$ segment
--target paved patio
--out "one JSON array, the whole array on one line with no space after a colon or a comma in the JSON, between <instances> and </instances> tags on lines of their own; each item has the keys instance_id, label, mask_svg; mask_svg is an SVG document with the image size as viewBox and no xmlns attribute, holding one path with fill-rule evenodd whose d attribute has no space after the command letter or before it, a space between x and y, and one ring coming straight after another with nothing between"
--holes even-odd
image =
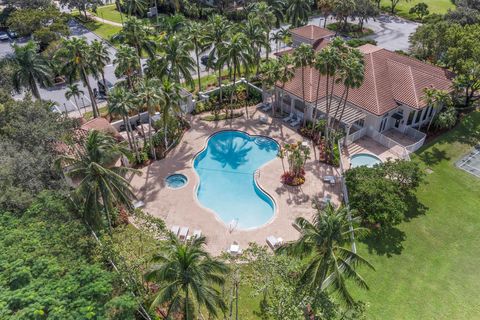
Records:
<instances>
[{"instance_id":1,"label":"paved patio","mask_svg":"<svg viewBox=\"0 0 480 320\"><path fill-rule=\"evenodd\" d=\"M255 242L264 245L268 236L273 235L287 241L296 239L299 234L291 225L298 216L310 218L314 212L311 199L322 197L326 194L331 194L334 203L340 203L340 187L338 183L333 187L323 183L322 179L324 175L339 175L338 170L319 162L317 152L312 149L311 158L306 164L306 183L300 187L287 187L280 182L280 177L283 172L282 162L278 157L261 168L258 178L259 185L272 196L276 204L276 212L269 223L254 229L230 231L228 226L212 211L204 207L198 202L195 191L200 179L193 168L193 160L196 154L203 149L209 136L215 132L228 129L241 130L254 135L264 135L274 139L281 144L288 142L302 141L303 139L299 134L276 119L268 118L269 124L263 124L258 120L262 112L250 107L247 114L237 119L215 122L202 121L198 115L190 118L191 129L186 132L181 142L165 158L142 169L142 175L133 177L132 184L139 199L145 201L145 210L153 215L164 219L168 228L174 225L190 227L190 233L199 228L207 238L209 252L216 255L228 248L233 241L239 242L241 248L246 248L249 242ZM176 190L165 187L164 178L174 172L182 173L188 177L189 181L185 187Z\"/></svg>"},{"instance_id":2,"label":"paved patio","mask_svg":"<svg viewBox=\"0 0 480 320\"><path fill-rule=\"evenodd\" d=\"M393 150L386 147L367 136L363 136L363 137L355 141L342 151L342 163L345 170L350 169L350 161L349 159L352 155L360 153L369 153L375 155L383 161L387 161L389 159L399 159L397 155L404 151L398 146L394 147ZM395 150L396 147L399 150Z\"/></svg>"}]
</instances>

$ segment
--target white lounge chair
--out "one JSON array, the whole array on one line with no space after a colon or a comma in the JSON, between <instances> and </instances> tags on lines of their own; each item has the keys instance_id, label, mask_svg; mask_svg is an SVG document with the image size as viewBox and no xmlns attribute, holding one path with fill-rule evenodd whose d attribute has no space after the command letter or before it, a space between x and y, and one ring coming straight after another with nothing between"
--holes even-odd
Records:
<instances>
[{"instance_id":1,"label":"white lounge chair","mask_svg":"<svg viewBox=\"0 0 480 320\"><path fill-rule=\"evenodd\" d=\"M233 243L228 250L227 250L230 254L235 255L241 254L242 250L240 248L239 244L237 242L233 242Z\"/></svg>"},{"instance_id":2,"label":"white lounge chair","mask_svg":"<svg viewBox=\"0 0 480 320\"><path fill-rule=\"evenodd\" d=\"M176 236L178 235L180 228L179 226L175 225L171 227L170 231Z\"/></svg>"},{"instance_id":3,"label":"white lounge chair","mask_svg":"<svg viewBox=\"0 0 480 320\"><path fill-rule=\"evenodd\" d=\"M296 127L300 125L300 123L304 120L299 117L296 118L296 119L291 122L290 121L290 125L293 127Z\"/></svg>"},{"instance_id":4,"label":"white lounge chair","mask_svg":"<svg viewBox=\"0 0 480 320\"><path fill-rule=\"evenodd\" d=\"M335 182L335 177L333 176L324 176L323 179L323 181L328 183L332 185L335 185L336 181Z\"/></svg>"},{"instance_id":5,"label":"white lounge chair","mask_svg":"<svg viewBox=\"0 0 480 320\"><path fill-rule=\"evenodd\" d=\"M188 227L183 227L180 229L179 236L178 234L179 238L179 239L183 240L186 239L187 235L188 235L189 229Z\"/></svg>"},{"instance_id":6,"label":"white lounge chair","mask_svg":"<svg viewBox=\"0 0 480 320\"><path fill-rule=\"evenodd\" d=\"M196 230L194 230L193 235L194 238L198 238L202 236L202 231L198 229Z\"/></svg>"},{"instance_id":7,"label":"white lounge chair","mask_svg":"<svg viewBox=\"0 0 480 320\"><path fill-rule=\"evenodd\" d=\"M294 114L292 113L290 113L287 117L283 118L283 122L289 123L294 117Z\"/></svg>"},{"instance_id":8,"label":"white lounge chair","mask_svg":"<svg viewBox=\"0 0 480 320\"><path fill-rule=\"evenodd\" d=\"M132 204L134 209L136 209L141 208L145 206L145 203L143 201L139 200L139 201L132 202L134 203Z\"/></svg>"}]
</instances>

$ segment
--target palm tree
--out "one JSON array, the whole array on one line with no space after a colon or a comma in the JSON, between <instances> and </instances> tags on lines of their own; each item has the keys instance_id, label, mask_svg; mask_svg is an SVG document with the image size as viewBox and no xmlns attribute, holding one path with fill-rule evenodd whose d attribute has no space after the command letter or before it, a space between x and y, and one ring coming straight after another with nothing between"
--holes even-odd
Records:
<instances>
[{"instance_id":1,"label":"palm tree","mask_svg":"<svg viewBox=\"0 0 480 320\"><path fill-rule=\"evenodd\" d=\"M283 112L283 97L285 84L291 80L294 76L295 74L293 68L292 69L293 61L292 56L288 54L286 54L279 57L278 62L281 69L278 80L281 84L281 88L280 103L280 105Z\"/></svg>"},{"instance_id":2,"label":"palm tree","mask_svg":"<svg viewBox=\"0 0 480 320\"><path fill-rule=\"evenodd\" d=\"M139 68L139 61L137 53L134 48L125 45L121 45L118 49L115 58L113 62L116 66L115 71L115 76L118 78L122 77L126 77L128 87L133 90L134 88L134 78L136 73Z\"/></svg>"},{"instance_id":3,"label":"palm tree","mask_svg":"<svg viewBox=\"0 0 480 320\"><path fill-rule=\"evenodd\" d=\"M220 65L226 64L232 67L233 71L233 90L230 99L230 103L232 106L233 99L233 95L236 94L236 86L237 88L236 80L237 74L240 75L242 66L246 69L248 68L252 60L251 52L251 48L248 42L247 38L244 34L239 32L233 35L230 42L225 45L223 53L219 60ZM233 117L233 106L231 109L231 117Z\"/></svg>"},{"instance_id":4,"label":"palm tree","mask_svg":"<svg viewBox=\"0 0 480 320\"><path fill-rule=\"evenodd\" d=\"M195 314L203 307L214 317L218 316L217 309L226 310L226 306L217 288L225 283L225 276L228 271L227 265L220 261L213 258L205 251L204 246L206 242L204 237L195 238L187 243L182 243L175 237L171 235L162 251L153 258L154 265L146 275L146 279L162 285L152 304L152 308L161 305L169 305L166 318L170 319L174 313L182 313L182 319L186 320L195 318Z\"/></svg>"},{"instance_id":5,"label":"palm tree","mask_svg":"<svg viewBox=\"0 0 480 320\"><path fill-rule=\"evenodd\" d=\"M123 86L117 85L111 91L108 103L108 110L109 114L121 116L127 133L127 138L130 150L134 151L137 159L138 160L140 156L138 152L138 147L137 142L134 137L129 115L135 108L135 102L132 93L126 90Z\"/></svg>"},{"instance_id":6,"label":"palm tree","mask_svg":"<svg viewBox=\"0 0 480 320\"><path fill-rule=\"evenodd\" d=\"M181 101L180 92L181 89L179 84L172 82L167 79L162 80L163 101L161 113L163 122L164 130L164 135L165 149L167 149L169 145L168 136L168 126L171 114L182 114L182 111L180 107L180 99Z\"/></svg>"},{"instance_id":7,"label":"palm tree","mask_svg":"<svg viewBox=\"0 0 480 320\"><path fill-rule=\"evenodd\" d=\"M306 259L306 264L301 277L301 285L312 291L331 289L339 294L339 297L349 305L353 304L354 300L347 288L347 279L364 289L368 289L368 285L355 269L359 265L365 265L373 269L372 265L350 248L353 236L366 232L364 228L357 227L360 221L359 217L351 217L352 212L346 207L335 208L329 203L325 209L318 208L312 222L300 217L294 222L300 227L300 238L279 248L278 252Z\"/></svg>"},{"instance_id":8,"label":"palm tree","mask_svg":"<svg viewBox=\"0 0 480 320\"><path fill-rule=\"evenodd\" d=\"M33 41L29 41L26 45L20 46L15 44L13 45L14 53L12 57L12 60L15 70L13 74L13 83L16 90L19 91L23 87L31 91L33 96L37 99L41 99L37 83L43 87L51 85L52 81L52 69L49 63L42 55L38 53L38 46Z\"/></svg>"},{"instance_id":9,"label":"palm tree","mask_svg":"<svg viewBox=\"0 0 480 320\"><path fill-rule=\"evenodd\" d=\"M306 116L307 108L305 96L305 68L311 66L314 60L314 51L311 45L303 43L293 52L293 61L296 68L301 68L302 97L304 112L303 121L303 125L307 124L306 123Z\"/></svg>"},{"instance_id":10,"label":"palm tree","mask_svg":"<svg viewBox=\"0 0 480 320\"><path fill-rule=\"evenodd\" d=\"M256 71L258 75L261 61L261 48L268 46L267 37L265 30L261 25L257 17L249 17L245 23L241 25L241 30L249 40L253 53L253 57L256 62Z\"/></svg>"},{"instance_id":11,"label":"palm tree","mask_svg":"<svg viewBox=\"0 0 480 320\"><path fill-rule=\"evenodd\" d=\"M68 101L69 100L73 97L74 99L75 105L80 115L81 117L82 115L82 114L79 107L77 98L81 95L85 94L84 93L81 89L80 91L78 84L69 84L65 93L65 97Z\"/></svg>"},{"instance_id":12,"label":"palm tree","mask_svg":"<svg viewBox=\"0 0 480 320\"><path fill-rule=\"evenodd\" d=\"M309 15L311 11L310 2L309 0L288 0L287 4L287 8L286 15L289 21L293 27L298 27L305 24L308 20Z\"/></svg>"},{"instance_id":13,"label":"palm tree","mask_svg":"<svg viewBox=\"0 0 480 320\"><path fill-rule=\"evenodd\" d=\"M125 2L127 9L128 15L130 16L133 14L144 15L145 11L148 6L147 0L126 0Z\"/></svg>"},{"instance_id":14,"label":"palm tree","mask_svg":"<svg viewBox=\"0 0 480 320\"><path fill-rule=\"evenodd\" d=\"M153 78L151 79L145 79L141 81L138 90L137 97L141 102L142 106L146 107L149 117L149 127L148 134L150 150L152 156L156 161L156 156L155 149L153 145L152 136L152 127L151 116L159 109L161 104L165 104L161 83L158 79Z\"/></svg>"},{"instance_id":15,"label":"palm tree","mask_svg":"<svg viewBox=\"0 0 480 320\"><path fill-rule=\"evenodd\" d=\"M262 87L263 91L271 91L275 84L278 79L279 79L282 72L282 67L279 62L275 59L270 59L261 64L260 72L262 81ZM276 115L275 114L275 102L272 108L272 116Z\"/></svg>"},{"instance_id":16,"label":"palm tree","mask_svg":"<svg viewBox=\"0 0 480 320\"><path fill-rule=\"evenodd\" d=\"M276 17L269 5L265 2L257 2L253 7L253 11L249 14L252 15L259 21L260 25L264 28L266 36L266 43L265 47L266 53L266 59L268 60L269 56L270 46L270 32L272 28L276 25Z\"/></svg>"},{"instance_id":17,"label":"palm tree","mask_svg":"<svg viewBox=\"0 0 480 320\"><path fill-rule=\"evenodd\" d=\"M188 43L179 39L177 36L166 36L161 43L160 48L163 53L157 63L156 71L159 76L166 74L168 78L180 84L181 78L185 79L185 82L190 85L193 85L193 79L191 74L194 69L195 63L190 54L190 47Z\"/></svg>"},{"instance_id":18,"label":"palm tree","mask_svg":"<svg viewBox=\"0 0 480 320\"><path fill-rule=\"evenodd\" d=\"M431 107L434 111L433 115L430 119L426 131L428 133L435 117L438 111L444 107L448 107L451 103L451 96L447 91L443 91L435 89L428 89L428 88L424 90L424 98L426 105Z\"/></svg>"},{"instance_id":19,"label":"palm tree","mask_svg":"<svg viewBox=\"0 0 480 320\"><path fill-rule=\"evenodd\" d=\"M223 64L219 63L219 58L224 47L230 30L231 25L226 18L220 15L209 16L208 25L208 31L205 35L205 46L212 48L209 54L209 61L215 61L215 67L218 72L218 82L220 97L218 106L221 106L222 102L222 77L221 72L223 68Z\"/></svg>"},{"instance_id":20,"label":"palm tree","mask_svg":"<svg viewBox=\"0 0 480 320\"><path fill-rule=\"evenodd\" d=\"M285 17L284 18L285 6L285 0L266 0L271 12L274 14L275 18L275 27L279 28Z\"/></svg>"},{"instance_id":21,"label":"palm tree","mask_svg":"<svg viewBox=\"0 0 480 320\"><path fill-rule=\"evenodd\" d=\"M108 93L108 87L106 82L104 68L105 70L106 65L110 63L111 59L108 50L107 46L104 45L103 42L95 39L90 45L90 50L91 62L93 65L93 69L96 73L100 73L101 78L105 88L107 95Z\"/></svg>"},{"instance_id":22,"label":"palm tree","mask_svg":"<svg viewBox=\"0 0 480 320\"><path fill-rule=\"evenodd\" d=\"M79 77L87 89L92 105L92 110L95 118L100 116L96 101L89 79L89 75L94 73L93 66L91 62L90 46L88 44L85 37L71 37L73 38L63 40L63 44L61 48L56 54L63 63L62 73L67 75L70 83L72 83Z\"/></svg>"},{"instance_id":23,"label":"palm tree","mask_svg":"<svg viewBox=\"0 0 480 320\"><path fill-rule=\"evenodd\" d=\"M200 59L199 61L200 56L205 50L204 38L205 34L204 25L198 22L192 21L187 25L186 31L186 35L189 41L193 44L195 52L196 61L197 75L198 87L198 91L200 92L202 91L201 82L201 78Z\"/></svg>"},{"instance_id":24,"label":"palm tree","mask_svg":"<svg viewBox=\"0 0 480 320\"><path fill-rule=\"evenodd\" d=\"M123 44L126 44L136 49L138 60L138 65L139 75L142 76L143 72L141 66L141 62L140 60L144 52L148 54L150 58L153 58L155 54L155 42L151 38L151 32L149 26L147 26L145 22L134 17L132 17L126 21L123 27L122 31L115 36L113 38Z\"/></svg>"},{"instance_id":25,"label":"palm tree","mask_svg":"<svg viewBox=\"0 0 480 320\"><path fill-rule=\"evenodd\" d=\"M129 183L124 177L126 173L134 171L125 167L119 167L112 165L118 157L129 153L110 136L101 133L98 131L94 130L89 132L83 147L78 150L79 157L73 158L64 157L63 160L72 167L67 174L73 178L81 179L76 191L83 201L83 210L84 218L96 228L102 225L101 213L105 214L110 232L111 232L113 211L116 206L120 206L132 210L132 201L135 197L132 191Z\"/></svg>"}]
</instances>

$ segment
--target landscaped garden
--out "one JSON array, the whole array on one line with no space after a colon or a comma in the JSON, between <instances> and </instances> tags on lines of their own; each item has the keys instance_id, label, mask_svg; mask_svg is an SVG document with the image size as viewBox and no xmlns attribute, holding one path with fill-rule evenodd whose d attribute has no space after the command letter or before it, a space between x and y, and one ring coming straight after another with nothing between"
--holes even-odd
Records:
<instances>
[{"instance_id":1,"label":"landscaped garden","mask_svg":"<svg viewBox=\"0 0 480 320\"><path fill-rule=\"evenodd\" d=\"M397 14L403 17L410 18L414 18L415 16L409 13L410 9L419 3L424 3L428 5L428 9L431 14L445 14L449 9L453 10L455 7L451 0L412 0L408 1L404 0L400 0L396 8L396 14ZM385 11L389 11L391 7L392 0L381 0L381 6Z\"/></svg>"}]
</instances>

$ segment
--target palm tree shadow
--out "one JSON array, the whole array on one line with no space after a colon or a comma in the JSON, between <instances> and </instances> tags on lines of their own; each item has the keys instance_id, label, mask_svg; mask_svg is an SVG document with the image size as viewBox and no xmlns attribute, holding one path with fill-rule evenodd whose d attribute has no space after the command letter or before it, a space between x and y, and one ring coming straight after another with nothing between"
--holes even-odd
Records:
<instances>
[{"instance_id":1,"label":"palm tree shadow","mask_svg":"<svg viewBox=\"0 0 480 320\"><path fill-rule=\"evenodd\" d=\"M228 166L234 169L236 169L243 164L247 163L247 156L249 152L252 148L247 146L247 140L241 143L237 143L234 139L228 138L222 139L217 139L217 141L209 142L212 155L213 159L218 162L224 167Z\"/></svg>"},{"instance_id":2,"label":"palm tree shadow","mask_svg":"<svg viewBox=\"0 0 480 320\"><path fill-rule=\"evenodd\" d=\"M450 159L447 155L446 151L438 149L437 147L434 147L430 149L430 150L422 152L418 155L421 160L428 166L432 166L444 160L450 160Z\"/></svg>"}]
</instances>

